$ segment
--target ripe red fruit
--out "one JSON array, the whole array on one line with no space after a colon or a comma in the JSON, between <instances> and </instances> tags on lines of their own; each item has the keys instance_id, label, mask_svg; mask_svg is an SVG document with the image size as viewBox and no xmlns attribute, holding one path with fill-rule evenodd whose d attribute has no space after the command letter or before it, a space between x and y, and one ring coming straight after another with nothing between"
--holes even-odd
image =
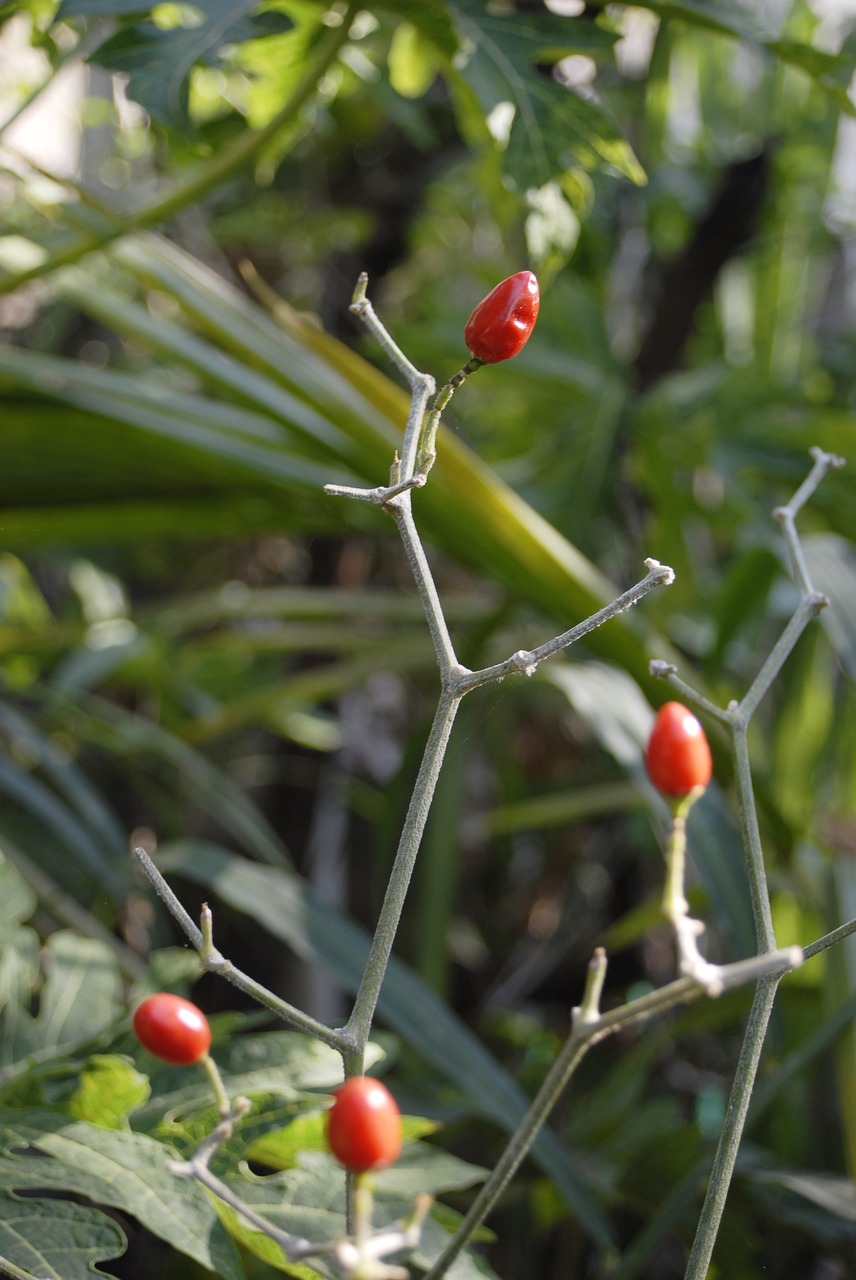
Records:
<instances>
[{"instance_id":1,"label":"ripe red fruit","mask_svg":"<svg viewBox=\"0 0 856 1280\"><path fill-rule=\"evenodd\" d=\"M531 271L525 270L506 278L491 291L474 309L465 327L464 335L469 351L486 363L496 363L516 356L528 340L534 326L540 306L540 296L537 278Z\"/></svg>"},{"instance_id":2,"label":"ripe red fruit","mask_svg":"<svg viewBox=\"0 0 856 1280\"><path fill-rule=\"evenodd\" d=\"M385 1167L395 1161L401 1149L402 1139L400 1112L392 1096L381 1082L371 1077L361 1076L348 1079L335 1093L335 1100L327 1116L327 1142L331 1152L345 1168L356 1173Z\"/></svg>"},{"instance_id":3,"label":"ripe red fruit","mask_svg":"<svg viewBox=\"0 0 856 1280\"><path fill-rule=\"evenodd\" d=\"M173 1065L189 1065L198 1061L207 1051L211 1042L211 1031L205 1015L190 1001L171 993L159 993L146 998L136 1009L133 1016L134 1031L141 1044L156 1056Z\"/></svg>"},{"instance_id":4,"label":"ripe red fruit","mask_svg":"<svg viewBox=\"0 0 856 1280\"><path fill-rule=\"evenodd\" d=\"M664 795L678 797L685 796L698 787L706 787L712 775L712 759L705 733L698 719L682 704L672 701L661 707L656 716L646 751L646 767L651 781Z\"/></svg>"}]
</instances>

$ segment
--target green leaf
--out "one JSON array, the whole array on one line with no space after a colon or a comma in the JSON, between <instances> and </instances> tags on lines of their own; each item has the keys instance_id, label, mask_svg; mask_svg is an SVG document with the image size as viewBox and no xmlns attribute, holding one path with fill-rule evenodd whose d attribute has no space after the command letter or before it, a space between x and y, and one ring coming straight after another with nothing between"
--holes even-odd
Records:
<instances>
[{"instance_id":1,"label":"green leaf","mask_svg":"<svg viewBox=\"0 0 856 1280\"><path fill-rule=\"evenodd\" d=\"M123 987L116 956L105 943L64 930L52 934L46 943L43 955L45 974L39 997L38 1013L33 1017L25 1007L18 1007L13 1017L4 1034L4 1055L7 1062L15 1062L35 1052L82 1044L105 1030L124 1008ZM26 1005L32 1000L33 990L26 993Z\"/></svg>"},{"instance_id":2,"label":"green leaf","mask_svg":"<svg viewBox=\"0 0 856 1280\"><path fill-rule=\"evenodd\" d=\"M415 1196L423 1192L436 1195L468 1189L486 1179L488 1170L425 1143L406 1144L394 1166L380 1171L374 1175L373 1184L379 1198L385 1195L397 1198Z\"/></svg>"},{"instance_id":3,"label":"green leaf","mask_svg":"<svg viewBox=\"0 0 856 1280\"><path fill-rule=\"evenodd\" d=\"M692 25L738 37L750 42L759 42L770 35L770 29L764 26L758 13L738 0L641 0L633 7L643 7L665 18L675 18Z\"/></svg>"},{"instance_id":4,"label":"green leaf","mask_svg":"<svg viewBox=\"0 0 856 1280\"><path fill-rule=\"evenodd\" d=\"M631 0L634 6L649 10L666 20L676 19L687 24L734 38L762 49L783 63L805 72L821 90L831 97L837 108L851 115L856 114L856 108L847 91L854 69L854 56L845 53L831 54L803 41L774 39L771 28L763 22L760 12L736 0L639 0Z\"/></svg>"},{"instance_id":5,"label":"green leaf","mask_svg":"<svg viewBox=\"0 0 856 1280\"><path fill-rule=\"evenodd\" d=\"M138 767L159 772L164 766L172 773L177 771L188 786L192 787L198 803L205 806L210 814L252 854L263 861L281 863L288 860L287 851L278 834L255 806L227 774L174 734L106 700L91 696L84 701L79 695L69 699L45 687L42 692L46 704L58 723L71 727L86 740L92 741L123 758L135 761Z\"/></svg>"},{"instance_id":6,"label":"green leaf","mask_svg":"<svg viewBox=\"0 0 856 1280\"><path fill-rule=\"evenodd\" d=\"M0 849L0 942L4 941L4 935L16 925L28 919L35 908L37 898L28 884ZM0 1008L2 1008L2 997L0 997Z\"/></svg>"},{"instance_id":7,"label":"green leaf","mask_svg":"<svg viewBox=\"0 0 856 1280\"><path fill-rule=\"evenodd\" d=\"M97 835L73 813L71 807L29 770L20 766L9 758L0 758L0 792L33 817L38 825L56 841L66 859L69 855L99 881L103 889L117 901L123 900L127 887L124 866L108 855Z\"/></svg>"},{"instance_id":8,"label":"green leaf","mask_svg":"<svg viewBox=\"0 0 856 1280\"><path fill-rule=\"evenodd\" d=\"M396 93L408 98L419 98L425 94L435 79L441 64L434 47L426 40L417 27L407 22L401 22L393 33L388 57L390 82Z\"/></svg>"},{"instance_id":9,"label":"green leaf","mask_svg":"<svg viewBox=\"0 0 856 1280\"><path fill-rule=\"evenodd\" d=\"M486 1177L486 1170L451 1155L438 1148L416 1140L422 1134L436 1130L436 1123L418 1118L404 1116L402 1122L405 1144L401 1155L393 1167L377 1172L373 1178L373 1187L379 1196L414 1196L422 1192L438 1195L446 1192L466 1189ZM245 1158L282 1170L305 1164L305 1152L327 1152L325 1115L316 1113L300 1116L285 1127L266 1134L254 1142L245 1154ZM338 1167L331 1161L331 1170Z\"/></svg>"},{"instance_id":10,"label":"green leaf","mask_svg":"<svg viewBox=\"0 0 856 1280\"><path fill-rule=\"evenodd\" d=\"M89 1059L81 1072L78 1088L68 1101L68 1108L70 1116L109 1129L127 1129L128 1116L148 1099L150 1092L149 1080L136 1070L126 1059L113 1055L95 1055Z\"/></svg>"},{"instance_id":11,"label":"green leaf","mask_svg":"<svg viewBox=\"0 0 856 1280\"><path fill-rule=\"evenodd\" d=\"M641 186L646 176L631 147L604 109L554 80L544 69L566 55L581 53L591 57L610 57L616 36L600 25L583 18L560 18L547 14L506 13L471 0L457 0L449 6L458 30L460 49L454 61L455 70L475 97L495 139L505 151L505 166L519 189L540 188L560 178L566 170L579 162L589 167L606 164Z\"/></svg>"},{"instance_id":12,"label":"green leaf","mask_svg":"<svg viewBox=\"0 0 856 1280\"><path fill-rule=\"evenodd\" d=\"M153 6L148 0L62 0L56 12L57 22L77 17L125 17L142 15L150 12Z\"/></svg>"},{"instance_id":13,"label":"green leaf","mask_svg":"<svg viewBox=\"0 0 856 1280\"><path fill-rule=\"evenodd\" d=\"M85 1206L55 1199L20 1198L0 1192L0 1258L29 1272L32 1276L52 1280L92 1280L93 1273L101 1274L95 1264L123 1255L128 1242L119 1226L104 1214Z\"/></svg>"},{"instance_id":14,"label":"green leaf","mask_svg":"<svg viewBox=\"0 0 856 1280\"><path fill-rule=\"evenodd\" d=\"M7 702L0 702L0 729L15 748L15 754L37 764L47 779L102 845L106 854L116 862L124 860L126 854L127 838L123 827L100 793L81 768L74 763L51 736L46 734L31 718L27 718Z\"/></svg>"},{"instance_id":15,"label":"green leaf","mask_svg":"<svg viewBox=\"0 0 856 1280\"><path fill-rule=\"evenodd\" d=\"M6 1112L0 1112L6 1156L0 1159L0 1186L17 1190L55 1190L85 1196L93 1202L128 1212L149 1230L191 1258L229 1280L243 1280L239 1260L204 1190L192 1180L178 1179L166 1169L166 1162L178 1154L171 1148L144 1135L106 1129L49 1112ZM27 1155L27 1149L41 1154Z\"/></svg>"},{"instance_id":16,"label":"green leaf","mask_svg":"<svg viewBox=\"0 0 856 1280\"><path fill-rule=\"evenodd\" d=\"M34 929L20 928L9 932L0 946L0 1034L0 1063L6 1067L15 1061L18 1053L17 1045L28 1040L32 1021L29 1009L32 994L40 977L40 940Z\"/></svg>"},{"instance_id":17,"label":"green leaf","mask_svg":"<svg viewBox=\"0 0 856 1280\"><path fill-rule=\"evenodd\" d=\"M51 621L51 612L41 592L36 585L27 567L15 556L4 554L0 556L0 621L5 625L37 625Z\"/></svg>"},{"instance_id":18,"label":"green leaf","mask_svg":"<svg viewBox=\"0 0 856 1280\"><path fill-rule=\"evenodd\" d=\"M646 807L647 800L643 791L636 784L625 782L613 782L576 787L572 790L553 792L497 807L487 812L484 817L484 831L493 837L524 830L540 830L573 825L624 812L629 812Z\"/></svg>"},{"instance_id":19,"label":"green leaf","mask_svg":"<svg viewBox=\"0 0 856 1280\"><path fill-rule=\"evenodd\" d=\"M856 1188L851 1179L816 1173L777 1170L753 1173L753 1179L764 1184L780 1186L802 1197L821 1208L830 1215L856 1224Z\"/></svg>"},{"instance_id":20,"label":"green leaf","mask_svg":"<svg viewBox=\"0 0 856 1280\"><path fill-rule=\"evenodd\" d=\"M411 25L447 59L452 59L458 51L459 42L452 12L449 5L442 0L384 0L380 8L394 15L402 23Z\"/></svg>"},{"instance_id":21,"label":"green leaf","mask_svg":"<svg viewBox=\"0 0 856 1280\"><path fill-rule=\"evenodd\" d=\"M112 70L128 73L128 92L155 120L186 132L192 127L188 114L189 77L194 66L217 66L224 48L251 39L288 30L292 24L287 15L275 9L257 14L258 0L205 0L205 4L193 9L197 22L167 27L149 20L128 23L116 34L101 44L92 58ZM117 8L104 0L64 0L59 17L114 15ZM131 4L124 0L124 14L133 15L163 6Z\"/></svg>"},{"instance_id":22,"label":"green leaf","mask_svg":"<svg viewBox=\"0 0 856 1280\"><path fill-rule=\"evenodd\" d=\"M323 1114L306 1114L298 1117L285 1126L268 1133L253 1142L246 1154L247 1158L273 1169L283 1170L296 1166L300 1153L307 1151L326 1151L326 1122Z\"/></svg>"}]
</instances>

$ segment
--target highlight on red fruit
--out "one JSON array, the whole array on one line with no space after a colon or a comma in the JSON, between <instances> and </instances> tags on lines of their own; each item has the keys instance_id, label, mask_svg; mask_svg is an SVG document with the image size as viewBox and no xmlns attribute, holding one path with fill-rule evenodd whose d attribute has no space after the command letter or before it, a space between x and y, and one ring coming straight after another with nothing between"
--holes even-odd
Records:
<instances>
[{"instance_id":1,"label":"highlight on red fruit","mask_svg":"<svg viewBox=\"0 0 856 1280\"><path fill-rule=\"evenodd\" d=\"M399 1109L388 1089L379 1081L370 1076L351 1077L336 1091L333 1105L327 1115L327 1143L331 1152L344 1167L353 1172L364 1172L385 1167L397 1160L402 1144L402 1129Z\"/></svg>"},{"instance_id":2,"label":"highlight on red fruit","mask_svg":"<svg viewBox=\"0 0 856 1280\"><path fill-rule=\"evenodd\" d=\"M467 322L464 332L465 341L472 354L486 363L497 363L516 356L528 340L534 326L540 306L540 294L537 278L531 271L525 270L508 277L495 287L474 309Z\"/></svg>"},{"instance_id":3,"label":"highlight on red fruit","mask_svg":"<svg viewBox=\"0 0 856 1280\"><path fill-rule=\"evenodd\" d=\"M169 993L158 993L143 1000L133 1014L133 1029L141 1044L156 1056L173 1065L190 1065L197 1062L208 1051L211 1041L211 1031L206 1017L198 1007L182 997Z\"/></svg>"},{"instance_id":4,"label":"highlight on red fruit","mask_svg":"<svg viewBox=\"0 0 856 1280\"><path fill-rule=\"evenodd\" d=\"M647 747L645 760L648 774L654 786L666 796L679 797L685 796L698 787L706 787L712 775L712 757L703 728L695 715L679 702L671 701L661 707L656 716Z\"/></svg>"}]
</instances>

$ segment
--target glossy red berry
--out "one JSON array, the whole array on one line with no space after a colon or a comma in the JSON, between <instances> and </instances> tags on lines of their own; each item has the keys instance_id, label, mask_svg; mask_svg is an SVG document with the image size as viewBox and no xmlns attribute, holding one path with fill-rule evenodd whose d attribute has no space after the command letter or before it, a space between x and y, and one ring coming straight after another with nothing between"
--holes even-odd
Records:
<instances>
[{"instance_id":1,"label":"glossy red berry","mask_svg":"<svg viewBox=\"0 0 856 1280\"><path fill-rule=\"evenodd\" d=\"M381 1082L371 1077L361 1076L348 1079L336 1092L334 1103L327 1116L327 1142L330 1150L344 1167L354 1172L362 1172L385 1167L395 1161L401 1149L402 1137L400 1112L391 1094Z\"/></svg>"},{"instance_id":2,"label":"glossy red berry","mask_svg":"<svg viewBox=\"0 0 856 1280\"><path fill-rule=\"evenodd\" d=\"M646 751L646 767L651 781L664 795L676 797L686 796L697 787L706 787L712 775L712 759L705 733L698 719L682 704L672 701L661 707L656 716Z\"/></svg>"},{"instance_id":3,"label":"glossy red berry","mask_svg":"<svg viewBox=\"0 0 856 1280\"><path fill-rule=\"evenodd\" d=\"M540 296L537 278L531 271L525 270L506 278L491 291L474 309L467 322L464 332L465 341L471 353L486 363L497 363L516 356L528 340L534 326L540 306Z\"/></svg>"},{"instance_id":4,"label":"glossy red berry","mask_svg":"<svg viewBox=\"0 0 856 1280\"><path fill-rule=\"evenodd\" d=\"M171 993L158 993L147 998L138 1006L133 1015L134 1032L143 1046L159 1058L173 1065L189 1065L198 1061L207 1051L211 1042L211 1031L205 1015L190 1001Z\"/></svg>"}]
</instances>

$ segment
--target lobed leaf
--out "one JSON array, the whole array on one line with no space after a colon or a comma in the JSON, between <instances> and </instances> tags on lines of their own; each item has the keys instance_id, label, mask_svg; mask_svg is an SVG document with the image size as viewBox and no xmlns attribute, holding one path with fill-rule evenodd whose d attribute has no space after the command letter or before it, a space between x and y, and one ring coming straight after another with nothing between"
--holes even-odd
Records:
<instances>
[{"instance_id":1,"label":"lobed leaf","mask_svg":"<svg viewBox=\"0 0 856 1280\"><path fill-rule=\"evenodd\" d=\"M0 1258L42 1280L92 1280L93 1274L103 1274L96 1264L121 1256L126 1250L127 1240L120 1227L106 1215L90 1207L56 1199L20 1198L2 1191L0 1195Z\"/></svg>"},{"instance_id":2,"label":"lobed leaf","mask_svg":"<svg viewBox=\"0 0 856 1280\"><path fill-rule=\"evenodd\" d=\"M54 1190L85 1196L94 1202L130 1213L145 1227L183 1253L229 1280L242 1280L242 1270L234 1247L219 1222L207 1194L196 1182L177 1178L166 1169L166 1161L178 1154L164 1144L140 1134L110 1130L48 1111L12 1112L0 1112L5 1155L0 1159L0 1186L8 1190Z\"/></svg>"}]
</instances>

